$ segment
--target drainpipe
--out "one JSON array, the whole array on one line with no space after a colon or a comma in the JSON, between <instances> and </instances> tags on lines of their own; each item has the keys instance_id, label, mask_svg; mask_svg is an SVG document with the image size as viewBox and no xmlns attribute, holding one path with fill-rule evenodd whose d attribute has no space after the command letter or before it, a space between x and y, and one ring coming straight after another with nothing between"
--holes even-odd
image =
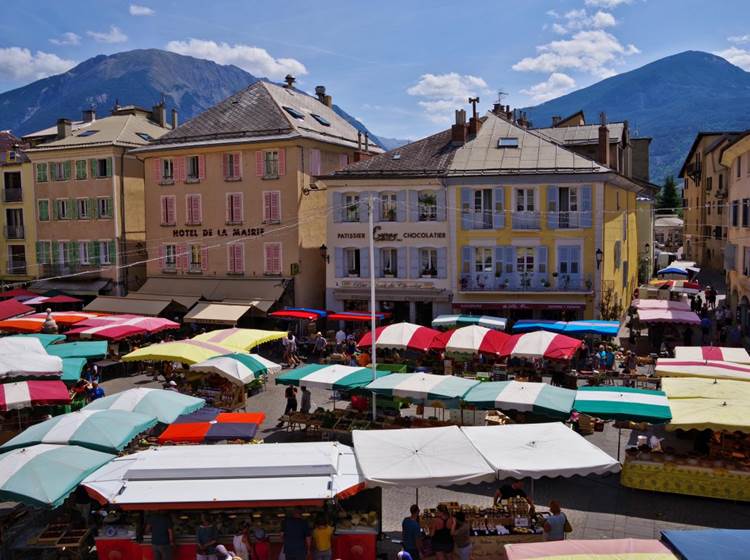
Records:
<instances>
[{"instance_id":1,"label":"drainpipe","mask_svg":"<svg viewBox=\"0 0 750 560\"><path fill-rule=\"evenodd\" d=\"M125 208L124 185L125 171L124 167L125 159L125 150L123 147L120 157L120 190L119 194L121 233L120 238L115 245L118 249L118 258L115 260L125 268L118 269L118 279L121 273L120 271L124 271L124 294L128 292L129 269L127 265L128 258L126 248L126 230L125 223L126 217ZM120 259L119 255L122 255L123 263L119 263ZM144 196L145 199L145 191Z\"/></svg>"}]
</instances>

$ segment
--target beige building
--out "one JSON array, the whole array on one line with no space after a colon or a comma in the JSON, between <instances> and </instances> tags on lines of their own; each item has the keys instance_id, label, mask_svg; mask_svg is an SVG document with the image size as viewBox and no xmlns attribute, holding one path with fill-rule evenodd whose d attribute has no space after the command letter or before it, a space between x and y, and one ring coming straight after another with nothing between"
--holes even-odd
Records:
<instances>
[{"instance_id":1,"label":"beige building","mask_svg":"<svg viewBox=\"0 0 750 560\"><path fill-rule=\"evenodd\" d=\"M275 303L311 307L324 305L325 226L328 215L326 194L318 190L314 176L334 172L366 154L382 152L333 110L331 100L323 87L316 88L317 99L293 88L293 77L288 77L286 88L261 81L235 94L149 145L134 151L146 169L146 236L148 252L147 283L134 297L164 298L167 302L173 295L203 301L185 317L188 322L235 324L243 315L264 315Z\"/></svg>"},{"instance_id":2,"label":"beige building","mask_svg":"<svg viewBox=\"0 0 750 560\"><path fill-rule=\"evenodd\" d=\"M654 239L658 248L664 251L676 253L683 245L683 237L684 221L676 214L670 214L668 215L657 215L654 221Z\"/></svg>"},{"instance_id":3,"label":"beige building","mask_svg":"<svg viewBox=\"0 0 750 560\"><path fill-rule=\"evenodd\" d=\"M142 263L146 258L143 163L128 153L132 148L144 145L167 131L163 104L149 111L135 107L115 107L109 117L97 119L94 110L85 111L83 120L75 123L61 118L56 126L23 137L33 145L27 150L33 169L37 237L38 281L34 286L38 290L58 289L69 294L96 295L101 293L122 294L141 285L145 279L145 267Z\"/></svg>"}]
</instances>

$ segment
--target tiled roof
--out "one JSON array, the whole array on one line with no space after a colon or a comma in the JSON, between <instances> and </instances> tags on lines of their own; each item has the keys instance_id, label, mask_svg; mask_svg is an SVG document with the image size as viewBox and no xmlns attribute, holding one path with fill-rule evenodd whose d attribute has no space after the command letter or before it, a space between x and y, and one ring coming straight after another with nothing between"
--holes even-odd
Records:
<instances>
[{"instance_id":1,"label":"tiled roof","mask_svg":"<svg viewBox=\"0 0 750 560\"><path fill-rule=\"evenodd\" d=\"M147 145L149 138L158 138L168 130L159 126L147 118L131 115L115 115L92 121L74 129L68 137L43 143L27 151L31 152L60 149L110 145L129 147L135 147Z\"/></svg>"},{"instance_id":2,"label":"tiled roof","mask_svg":"<svg viewBox=\"0 0 750 560\"><path fill-rule=\"evenodd\" d=\"M537 128L533 130L547 138L561 144L589 144L598 143L599 125L582 125L580 126L558 127ZM616 143L620 141L622 137L624 128L624 123L620 122L614 122L606 124L609 131L609 139L610 143Z\"/></svg>"}]
</instances>

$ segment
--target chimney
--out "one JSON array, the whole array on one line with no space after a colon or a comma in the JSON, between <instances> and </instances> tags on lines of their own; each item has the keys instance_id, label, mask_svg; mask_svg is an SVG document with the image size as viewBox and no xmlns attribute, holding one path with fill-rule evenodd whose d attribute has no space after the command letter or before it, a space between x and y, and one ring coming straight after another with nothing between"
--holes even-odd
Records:
<instances>
[{"instance_id":1,"label":"chimney","mask_svg":"<svg viewBox=\"0 0 750 560\"><path fill-rule=\"evenodd\" d=\"M66 138L70 136L72 131L72 124L70 120L64 118L60 118L57 122L57 135L56 139L60 140Z\"/></svg>"},{"instance_id":2,"label":"chimney","mask_svg":"<svg viewBox=\"0 0 750 560\"><path fill-rule=\"evenodd\" d=\"M324 85L320 85L315 87L315 94L317 98L320 102L328 107L332 107L332 97L326 94L326 89Z\"/></svg>"},{"instance_id":3,"label":"chimney","mask_svg":"<svg viewBox=\"0 0 750 560\"><path fill-rule=\"evenodd\" d=\"M499 103L494 103L493 106L492 113L497 116L500 117L504 117L505 115L504 105Z\"/></svg>"},{"instance_id":4,"label":"chimney","mask_svg":"<svg viewBox=\"0 0 750 560\"><path fill-rule=\"evenodd\" d=\"M90 123L95 121L96 119L96 114L95 109L92 107L90 108L82 111L82 118L83 122Z\"/></svg>"},{"instance_id":5,"label":"chimney","mask_svg":"<svg viewBox=\"0 0 750 560\"><path fill-rule=\"evenodd\" d=\"M177 128L178 126L178 112L176 108L173 108L171 112L171 125L173 130Z\"/></svg>"},{"instance_id":6,"label":"chimney","mask_svg":"<svg viewBox=\"0 0 750 560\"><path fill-rule=\"evenodd\" d=\"M479 101L479 96L472 98L467 99L472 106L472 116L469 122L469 135L476 136L481 127L481 121L479 120L477 111L476 107Z\"/></svg>"},{"instance_id":7,"label":"chimney","mask_svg":"<svg viewBox=\"0 0 750 560\"><path fill-rule=\"evenodd\" d=\"M557 127L562 120L561 116L553 116L552 119L552 127Z\"/></svg>"},{"instance_id":8,"label":"chimney","mask_svg":"<svg viewBox=\"0 0 750 560\"><path fill-rule=\"evenodd\" d=\"M364 150L366 153L369 149L369 133L366 131L365 130L364 137Z\"/></svg>"},{"instance_id":9,"label":"chimney","mask_svg":"<svg viewBox=\"0 0 750 560\"><path fill-rule=\"evenodd\" d=\"M294 84L296 80L295 77L290 74L287 74L284 79L285 83L284 87L288 89L292 89Z\"/></svg>"},{"instance_id":10,"label":"chimney","mask_svg":"<svg viewBox=\"0 0 750 560\"><path fill-rule=\"evenodd\" d=\"M610 155L609 146L609 131L607 125L606 113L602 112L601 111L600 116L599 139L597 149L597 162L607 167L610 167L609 153Z\"/></svg>"},{"instance_id":11,"label":"chimney","mask_svg":"<svg viewBox=\"0 0 750 560\"><path fill-rule=\"evenodd\" d=\"M151 107L152 108L151 119L153 121L161 127L166 128L166 111L165 106L163 101Z\"/></svg>"},{"instance_id":12,"label":"chimney","mask_svg":"<svg viewBox=\"0 0 750 560\"><path fill-rule=\"evenodd\" d=\"M455 145L462 145L466 143L467 136L466 113L464 109L455 110L455 124L451 128L451 142Z\"/></svg>"}]
</instances>

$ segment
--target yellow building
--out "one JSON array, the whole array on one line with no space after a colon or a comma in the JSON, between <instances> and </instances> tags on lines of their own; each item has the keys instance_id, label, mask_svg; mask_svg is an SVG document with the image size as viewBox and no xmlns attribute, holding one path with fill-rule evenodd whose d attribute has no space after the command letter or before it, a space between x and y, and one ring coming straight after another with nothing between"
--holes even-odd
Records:
<instances>
[{"instance_id":1,"label":"yellow building","mask_svg":"<svg viewBox=\"0 0 750 560\"><path fill-rule=\"evenodd\" d=\"M3 222L3 236L5 247L0 253L0 279L7 283L30 280L37 275L35 244L36 237L34 193L33 189L32 166L20 146L20 139L14 137L7 132L1 132L0 137L0 187L2 194L0 201L0 211Z\"/></svg>"}]
</instances>

